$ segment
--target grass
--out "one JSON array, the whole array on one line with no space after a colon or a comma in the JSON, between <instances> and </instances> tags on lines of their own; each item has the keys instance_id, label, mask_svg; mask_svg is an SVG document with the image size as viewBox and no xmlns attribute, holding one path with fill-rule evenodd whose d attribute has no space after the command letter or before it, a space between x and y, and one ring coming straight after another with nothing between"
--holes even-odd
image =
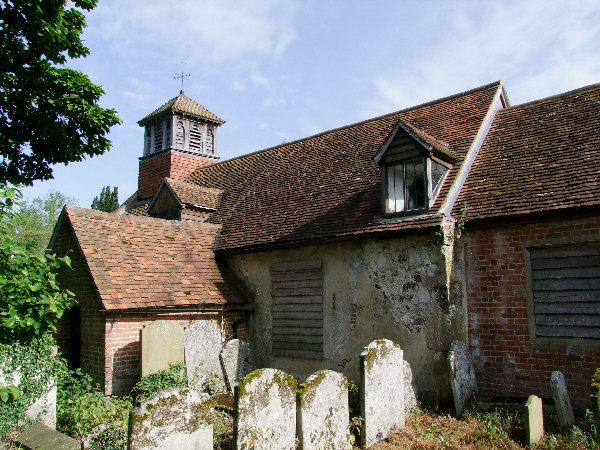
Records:
<instances>
[{"instance_id":1,"label":"grass","mask_svg":"<svg viewBox=\"0 0 600 450\"><path fill-rule=\"evenodd\" d=\"M525 431L521 415L500 410L484 413L469 413L461 420L451 415L434 411L416 410L407 417L405 428L393 434L387 439L370 448L374 450L407 449L515 449L529 448L525 445ZM589 418L577 420L576 425L570 429L561 429L556 427L546 426L546 432L541 442L530 448L537 449L597 449L598 445L594 439L594 429Z\"/></svg>"}]
</instances>

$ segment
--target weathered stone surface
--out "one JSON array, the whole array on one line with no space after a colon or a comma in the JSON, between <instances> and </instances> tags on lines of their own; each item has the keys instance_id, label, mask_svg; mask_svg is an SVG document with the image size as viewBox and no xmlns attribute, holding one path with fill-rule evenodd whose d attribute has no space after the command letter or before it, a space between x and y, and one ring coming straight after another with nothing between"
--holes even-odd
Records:
<instances>
[{"instance_id":1,"label":"weathered stone surface","mask_svg":"<svg viewBox=\"0 0 600 450\"><path fill-rule=\"evenodd\" d=\"M405 360L403 361L404 371L404 400L405 414L418 407L415 391L416 392L414 383L413 378L412 370L410 364Z\"/></svg>"},{"instance_id":2,"label":"weathered stone surface","mask_svg":"<svg viewBox=\"0 0 600 450\"><path fill-rule=\"evenodd\" d=\"M592 379L591 388L591 393L592 411L595 419L596 427L596 434L599 440L600 438L600 368L596 369Z\"/></svg>"},{"instance_id":3,"label":"weathered stone surface","mask_svg":"<svg viewBox=\"0 0 600 450\"><path fill-rule=\"evenodd\" d=\"M220 358L224 372L226 381L230 390L244 377L251 372L256 369L256 367L249 343L238 339L233 339L228 341L220 354Z\"/></svg>"},{"instance_id":4,"label":"weathered stone surface","mask_svg":"<svg viewBox=\"0 0 600 450\"><path fill-rule=\"evenodd\" d=\"M15 443L26 449L35 450L46 450L50 449L57 450L81 450L81 441L69 437L61 433L42 424L34 424L16 437Z\"/></svg>"},{"instance_id":5,"label":"weathered stone surface","mask_svg":"<svg viewBox=\"0 0 600 450\"><path fill-rule=\"evenodd\" d=\"M403 352L398 345L386 339L380 339L370 343L360 355L361 371L361 408L363 416L363 429L361 435L362 445L367 447L387 437L393 429L399 429L404 427L405 421L404 392L404 373Z\"/></svg>"},{"instance_id":6,"label":"weathered stone surface","mask_svg":"<svg viewBox=\"0 0 600 450\"><path fill-rule=\"evenodd\" d=\"M130 446L131 450L142 449L174 449L181 450L190 449L207 450L212 449L213 441L213 426L210 422L211 414L210 407L206 401L209 397L186 388L171 388L159 392L143 402L132 411L130 422Z\"/></svg>"},{"instance_id":7,"label":"weathered stone surface","mask_svg":"<svg viewBox=\"0 0 600 450\"><path fill-rule=\"evenodd\" d=\"M298 416L297 432L301 449L350 449L349 432L348 382L344 375L330 370L321 370L312 375L300 386L298 394Z\"/></svg>"},{"instance_id":8,"label":"weathered stone surface","mask_svg":"<svg viewBox=\"0 0 600 450\"><path fill-rule=\"evenodd\" d=\"M82 449L97 449L99 445L102 448L111 448L120 449L127 448L128 442L127 432L122 428L116 425L100 424L92 429L82 440Z\"/></svg>"},{"instance_id":9,"label":"weathered stone surface","mask_svg":"<svg viewBox=\"0 0 600 450\"><path fill-rule=\"evenodd\" d=\"M574 423L574 416L565 380L563 373L559 371L554 371L551 375L551 386L554 403L559 423L562 427L571 427Z\"/></svg>"},{"instance_id":10,"label":"weathered stone surface","mask_svg":"<svg viewBox=\"0 0 600 450\"><path fill-rule=\"evenodd\" d=\"M293 377L281 371L269 368L256 370L245 377L235 386L234 393L235 410L234 415L234 445L239 449L249 448L276 449L286 450L295 448L296 416L296 394L297 382Z\"/></svg>"},{"instance_id":11,"label":"weathered stone surface","mask_svg":"<svg viewBox=\"0 0 600 450\"><path fill-rule=\"evenodd\" d=\"M202 386L211 375L217 376L223 380L223 372L221 366L219 357L222 347L223 339L219 326L209 321L202 320L191 323L185 330L185 356L187 375L189 386L201 391Z\"/></svg>"},{"instance_id":12,"label":"weathered stone surface","mask_svg":"<svg viewBox=\"0 0 600 450\"><path fill-rule=\"evenodd\" d=\"M457 415L462 415L467 407L474 401L477 391L477 387L475 373L467 346L462 340L452 342L448 356L448 362L452 391Z\"/></svg>"},{"instance_id":13,"label":"weathered stone surface","mask_svg":"<svg viewBox=\"0 0 600 450\"><path fill-rule=\"evenodd\" d=\"M163 320L159 320L151 323L143 328L141 332L141 349L142 359L141 364L142 376L168 369L169 364L174 364L184 361L184 337L183 330L177 325L169 321Z\"/></svg>"},{"instance_id":14,"label":"weathered stone surface","mask_svg":"<svg viewBox=\"0 0 600 450\"><path fill-rule=\"evenodd\" d=\"M526 406L525 429L526 427L526 444L533 444L539 442L544 432L543 419L543 410L542 399L532 394L528 399Z\"/></svg>"}]
</instances>

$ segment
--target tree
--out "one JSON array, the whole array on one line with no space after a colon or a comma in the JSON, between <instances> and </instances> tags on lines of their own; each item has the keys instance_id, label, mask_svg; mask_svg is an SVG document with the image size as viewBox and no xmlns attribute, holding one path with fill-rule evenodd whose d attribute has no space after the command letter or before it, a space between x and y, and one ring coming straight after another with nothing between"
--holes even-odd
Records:
<instances>
[{"instance_id":1,"label":"tree","mask_svg":"<svg viewBox=\"0 0 600 450\"><path fill-rule=\"evenodd\" d=\"M110 185L106 185L108 186L103 187L99 197L97 195L93 200L91 206L92 209L107 212L112 212L116 210L119 206L118 195L118 187L115 186L112 191Z\"/></svg>"},{"instance_id":2,"label":"tree","mask_svg":"<svg viewBox=\"0 0 600 450\"><path fill-rule=\"evenodd\" d=\"M43 253L46 249L48 245L59 215L62 209L65 204L77 204L77 200L71 197L65 195L57 191L51 191L43 197L37 197L30 201L23 201L16 212L6 224L8 230L14 237L15 242L30 252L35 253Z\"/></svg>"},{"instance_id":3,"label":"tree","mask_svg":"<svg viewBox=\"0 0 600 450\"><path fill-rule=\"evenodd\" d=\"M66 0L0 0L0 47L2 54L0 63L0 183L6 183L31 185L34 180L44 180L52 178L51 164L80 161L87 156L101 155L111 147L106 135L112 126L121 122L114 109L101 108L97 103L104 91L81 72L64 67L68 57L76 58L88 55L89 51L79 38L86 23L82 10L89 11L95 7L97 0L73 0L73 7L66 9Z\"/></svg>"}]
</instances>

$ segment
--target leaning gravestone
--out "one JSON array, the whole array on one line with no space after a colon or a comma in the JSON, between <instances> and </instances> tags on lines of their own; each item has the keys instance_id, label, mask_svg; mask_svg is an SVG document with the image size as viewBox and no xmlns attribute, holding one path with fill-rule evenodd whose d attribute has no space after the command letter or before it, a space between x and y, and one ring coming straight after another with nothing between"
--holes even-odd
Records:
<instances>
[{"instance_id":1,"label":"leaning gravestone","mask_svg":"<svg viewBox=\"0 0 600 450\"><path fill-rule=\"evenodd\" d=\"M287 450L295 448L296 416L296 394L297 382L292 376L278 370L268 368L254 371L241 380L235 387L234 392L234 447L240 449L250 448Z\"/></svg>"},{"instance_id":2,"label":"leaning gravestone","mask_svg":"<svg viewBox=\"0 0 600 450\"><path fill-rule=\"evenodd\" d=\"M448 357L448 364L452 389L456 412L460 417L464 412L467 406L474 401L476 395L477 389L475 374L468 349L466 343L459 341L454 341L451 345Z\"/></svg>"},{"instance_id":3,"label":"leaning gravestone","mask_svg":"<svg viewBox=\"0 0 600 450\"><path fill-rule=\"evenodd\" d=\"M251 372L256 369L256 367L249 343L238 339L233 339L227 342L220 355L220 359L229 389L233 390L234 386L244 377Z\"/></svg>"},{"instance_id":4,"label":"leaning gravestone","mask_svg":"<svg viewBox=\"0 0 600 450\"><path fill-rule=\"evenodd\" d=\"M315 373L300 385L298 392L298 421L297 425L300 449L306 450L313 449L350 449L349 430L348 382L344 375L330 370L323 370Z\"/></svg>"},{"instance_id":5,"label":"leaning gravestone","mask_svg":"<svg viewBox=\"0 0 600 450\"><path fill-rule=\"evenodd\" d=\"M184 361L184 339L183 330L178 325L166 320L159 320L146 325L141 331L141 348L142 360L141 365L142 377L159 371L168 369L169 365Z\"/></svg>"},{"instance_id":6,"label":"leaning gravestone","mask_svg":"<svg viewBox=\"0 0 600 450\"><path fill-rule=\"evenodd\" d=\"M534 395L530 395L526 404L526 416L525 420L526 436L526 443L530 445L539 442L544 432L543 419L543 409L542 400L538 397Z\"/></svg>"},{"instance_id":7,"label":"leaning gravestone","mask_svg":"<svg viewBox=\"0 0 600 450\"><path fill-rule=\"evenodd\" d=\"M559 423L563 427L571 427L574 423L574 416L563 373L559 371L554 371L551 375L551 386L554 403Z\"/></svg>"},{"instance_id":8,"label":"leaning gravestone","mask_svg":"<svg viewBox=\"0 0 600 450\"><path fill-rule=\"evenodd\" d=\"M368 447L387 437L394 428L398 429L404 427L405 421L404 392L404 375L403 352L398 345L386 339L380 339L370 343L360 355L361 377L361 406L363 421L363 429L361 435L362 446Z\"/></svg>"},{"instance_id":9,"label":"leaning gravestone","mask_svg":"<svg viewBox=\"0 0 600 450\"><path fill-rule=\"evenodd\" d=\"M42 424L34 424L26 429L16 437L14 442L18 447L16 448L33 449L72 450L80 450L82 445L80 441L69 437L61 433Z\"/></svg>"},{"instance_id":10,"label":"leaning gravestone","mask_svg":"<svg viewBox=\"0 0 600 450\"><path fill-rule=\"evenodd\" d=\"M404 359L404 398L405 414L418 407L415 391L416 391L414 384L412 370L410 364Z\"/></svg>"},{"instance_id":11,"label":"leaning gravestone","mask_svg":"<svg viewBox=\"0 0 600 450\"><path fill-rule=\"evenodd\" d=\"M209 405L206 401L209 397L187 388L170 388L157 393L143 402L132 411L130 419L130 450L150 449L209 450L213 449L213 426L211 422L211 410Z\"/></svg>"},{"instance_id":12,"label":"leaning gravestone","mask_svg":"<svg viewBox=\"0 0 600 450\"><path fill-rule=\"evenodd\" d=\"M219 326L209 321L202 320L191 323L185 330L185 358L188 384L195 389L201 391L204 384L210 376L218 376L222 381L223 375L219 357L222 347L223 338Z\"/></svg>"}]
</instances>

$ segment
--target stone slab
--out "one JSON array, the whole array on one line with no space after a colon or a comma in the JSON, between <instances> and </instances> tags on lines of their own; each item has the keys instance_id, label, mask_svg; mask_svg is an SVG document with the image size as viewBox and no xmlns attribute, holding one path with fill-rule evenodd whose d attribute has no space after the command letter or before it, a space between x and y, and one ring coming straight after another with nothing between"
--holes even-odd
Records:
<instances>
[{"instance_id":1,"label":"stone slab","mask_svg":"<svg viewBox=\"0 0 600 450\"><path fill-rule=\"evenodd\" d=\"M361 379L361 407L363 422L363 428L361 434L361 442L365 448L385 438L395 429L400 429L404 427L405 421L404 392L404 373L403 352L398 345L387 339L380 339L370 343L360 355Z\"/></svg>"},{"instance_id":2,"label":"stone slab","mask_svg":"<svg viewBox=\"0 0 600 450\"><path fill-rule=\"evenodd\" d=\"M351 449L349 430L348 381L344 375L330 370L323 370L315 373L300 385L298 392L298 415L297 432L299 440L299 448L304 450L315 449Z\"/></svg>"},{"instance_id":3,"label":"stone slab","mask_svg":"<svg viewBox=\"0 0 600 450\"><path fill-rule=\"evenodd\" d=\"M232 392L235 385L248 374L256 369L256 367L249 343L238 339L233 339L228 341L220 354L220 358L228 387Z\"/></svg>"},{"instance_id":4,"label":"stone slab","mask_svg":"<svg viewBox=\"0 0 600 450\"><path fill-rule=\"evenodd\" d=\"M292 376L276 369L258 369L245 377L234 388L234 448L241 449L249 448L286 450L295 448L296 418L296 394L297 382Z\"/></svg>"},{"instance_id":5,"label":"stone slab","mask_svg":"<svg viewBox=\"0 0 600 450\"><path fill-rule=\"evenodd\" d=\"M222 349L223 338L219 326L209 321L202 320L193 322L185 329L184 336L185 356L187 376L189 385L195 389L200 391L207 380L211 375L218 376L222 381L224 377L219 357Z\"/></svg>"},{"instance_id":6,"label":"stone slab","mask_svg":"<svg viewBox=\"0 0 600 450\"><path fill-rule=\"evenodd\" d=\"M456 413L459 416L463 415L466 408L470 406L475 399L477 391L477 386L475 374L468 348L465 342L461 341L452 342L448 356L448 365L452 390Z\"/></svg>"},{"instance_id":7,"label":"stone slab","mask_svg":"<svg viewBox=\"0 0 600 450\"><path fill-rule=\"evenodd\" d=\"M543 410L542 399L532 394L528 399L526 405L526 415L525 419L526 437L526 443L530 445L540 441L544 433Z\"/></svg>"},{"instance_id":8,"label":"stone slab","mask_svg":"<svg viewBox=\"0 0 600 450\"><path fill-rule=\"evenodd\" d=\"M18 435L14 442L26 449L33 450L81 450L81 441L74 439L63 434L42 424L35 424L25 430L25 431Z\"/></svg>"},{"instance_id":9,"label":"stone slab","mask_svg":"<svg viewBox=\"0 0 600 450\"><path fill-rule=\"evenodd\" d=\"M410 364L404 359L404 400L405 414L406 414L418 407L418 404L416 396L416 389L414 383L412 371Z\"/></svg>"},{"instance_id":10,"label":"stone slab","mask_svg":"<svg viewBox=\"0 0 600 450\"><path fill-rule=\"evenodd\" d=\"M211 422L211 411L208 401L209 397L187 388L170 388L157 393L143 402L132 411L130 422L130 450L151 449L208 450L213 449L213 426Z\"/></svg>"},{"instance_id":11,"label":"stone slab","mask_svg":"<svg viewBox=\"0 0 600 450\"><path fill-rule=\"evenodd\" d=\"M554 371L551 375L551 389L559 424L563 427L571 427L574 423L574 415L569 396L564 376L562 372L558 371Z\"/></svg>"},{"instance_id":12,"label":"stone slab","mask_svg":"<svg viewBox=\"0 0 600 450\"><path fill-rule=\"evenodd\" d=\"M164 370L167 370L170 364L175 364L184 361L184 334L182 328L172 322L165 320L157 320L145 326L141 331L141 352L142 356L141 365L141 375L144 376Z\"/></svg>"}]
</instances>

